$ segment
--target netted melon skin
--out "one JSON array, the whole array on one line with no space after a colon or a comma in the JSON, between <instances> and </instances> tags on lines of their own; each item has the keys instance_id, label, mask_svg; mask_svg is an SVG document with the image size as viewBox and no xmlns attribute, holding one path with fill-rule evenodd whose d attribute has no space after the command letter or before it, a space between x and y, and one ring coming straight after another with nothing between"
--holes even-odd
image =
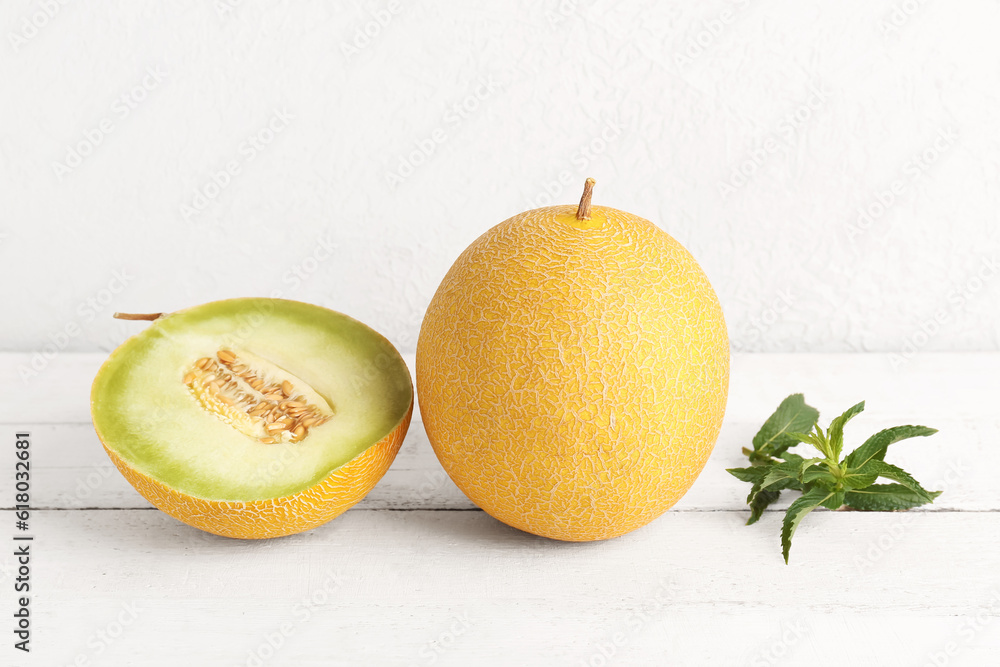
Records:
<instances>
[{"instance_id":1,"label":"netted melon skin","mask_svg":"<svg viewBox=\"0 0 1000 667\"><path fill-rule=\"evenodd\" d=\"M497 519L519 529L558 540L585 541L613 538L645 525L674 505L690 488L710 456L723 421L729 385L729 339L720 303L704 272L681 244L647 220L607 207L592 208L602 224L574 222L575 206L560 206L524 212L489 230L462 253L442 282L427 311L418 340L416 378L422 422L438 458L453 481L477 505Z\"/></svg>"},{"instance_id":2,"label":"netted melon skin","mask_svg":"<svg viewBox=\"0 0 1000 667\"><path fill-rule=\"evenodd\" d=\"M293 495L258 501L220 501L203 499L177 491L134 468L101 441L109 457L130 484L155 507L186 524L217 535L241 539L262 539L291 535L315 528L335 518L357 503L372 490L391 465L405 438L411 418L413 406L412 401L402 421L384 438L347 463L335 470L321 482Z\"/></svg>"}]
</instances>

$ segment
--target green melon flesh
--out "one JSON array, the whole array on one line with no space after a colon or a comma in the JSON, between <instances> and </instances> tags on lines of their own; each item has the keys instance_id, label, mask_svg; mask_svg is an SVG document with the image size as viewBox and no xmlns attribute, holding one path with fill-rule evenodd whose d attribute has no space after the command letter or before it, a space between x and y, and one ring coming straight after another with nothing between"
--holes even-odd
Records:
<instances>
[{"instance_id":1,"label":"green melon flesh","mask_svg":"<svg viewBox=\"0 0 1000 667\"><path fill-rule=\"evenodd\" d=\"M412 385L404 362L388 340L360 322L328 309L293 301L250 298L215 302L173 313L158 320L118 348L100 370L91 392L95 427L105 445L138 470L183 493L210 500L250 501L287 496L312 486L389 434L403 420L412 401ZM182 380L197 358L214 356L219 349L244 349L305 381L335 409L330 421L312 429L302 442L266 444L243 433L202 406Z\"/></svg>"}]
</instances>

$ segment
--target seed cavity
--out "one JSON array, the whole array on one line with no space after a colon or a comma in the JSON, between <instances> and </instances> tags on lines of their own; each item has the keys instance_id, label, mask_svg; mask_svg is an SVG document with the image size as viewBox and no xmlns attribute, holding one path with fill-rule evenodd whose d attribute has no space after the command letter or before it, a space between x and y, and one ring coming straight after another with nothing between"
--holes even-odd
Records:
<instances>
[{"instance_id":1,"label":"seed cavity","mask_svg":"<svg viewBox=\"0 0 1000 667\"><path fill-rule=\"evenodd\" d=\"M334 408L305 382L270 362L249 352L220 349L211 357L200 357L185 373L182 381L202 407L241 432L265 444L302 442L308 435L310 430L324 424L334 416Z\"/></svg>"}]
</instances>

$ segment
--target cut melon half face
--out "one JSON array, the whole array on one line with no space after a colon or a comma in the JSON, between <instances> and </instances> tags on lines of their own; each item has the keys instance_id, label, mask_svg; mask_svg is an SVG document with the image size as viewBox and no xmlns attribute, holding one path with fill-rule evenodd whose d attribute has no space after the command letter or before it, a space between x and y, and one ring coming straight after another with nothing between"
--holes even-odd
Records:
<instances>
[{"instance_id":1,"label":"cut melon half face","mask_svg":"<svg viewBox=\"0 0 1000 667\"><path fill-rule=\"evenodd\" d=\"M297 533L325 523L361 500L387 471L404 439L412 413L413 391L409 371L396 349L380 334L350 317L321 307L288 300L251 298L214 302L162 316L117 348L99 370L92 389L91 404L94 426L111 460L141 495L167 514L210 533L239 538L267 538Z\"/></svg>"}]
</instances>

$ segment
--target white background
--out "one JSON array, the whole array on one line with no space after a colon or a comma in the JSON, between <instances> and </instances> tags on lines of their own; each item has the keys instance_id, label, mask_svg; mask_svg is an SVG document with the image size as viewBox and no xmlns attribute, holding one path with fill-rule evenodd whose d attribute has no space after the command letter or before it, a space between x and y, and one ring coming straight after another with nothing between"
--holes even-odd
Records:
<instances>
[{"instance_id":1,"label":"white background","mask_svg":"<svg viewBox=\"0 0 1000 667\"><path fill-rule=\"evenodd\" d=\"M413 351L422 314L442 276L459 252L487 228L529 207L576 201L586 175L598 179L595 201L650 218L686 245L700 261L720 294L736 351L823 351L997 350L1000 346L997 269L1000 159L1000 4L986 0L670 2L250 2L51 2L17 0L0 5L0 256L5 288L0 350L108 351L139 326L110 320L111 312L171 310L229 296L279 294L345 311L386 333L404 352ZM281 130L249 145L270 124ZM234 162L239 174L216 177Z\"/></svg>"},{"instance_id":2,"label":"white background","mask_svg":"<svg viewBox=\"0 0 1000 667\"><path fill-rule=\"evenodd\" d=\"M1000 490L993 480L1000 465L1000 308L1000 225L1000 4L994 0L865 0L406 2L292 2L9 0L0 4L0 375L24 380L0 383L0 448L9 466L13 432L32 432L33 653L15 652L8 623L0 663L29 666L89 665L300 667L311 665L834 665L893 667L994 664L1000 651ZM344 311L387 333L411 365L422 312L454 258L485 229L529 207L576 201L585 176L598 179L595 201L651 218L694 252L720 294L736 350L797 354L734 354L727 416L714 453L691 491L665 516L617 540L572 545L523 534L478 511L443 473L417 413L396 462L370 495L343 516L311 532L268 541L228 541L188 527L149 506L110 464L90 424L89 386L108 350L146 325L112 320L112 312L172 310L231 296L278 294ZM779 531L788 494L754 526L744 528L746 487L724 471L747 461L740 451L784 395L801 390L827 420L863 397L868 409L849 425L849 447L883 427L922 422L941 432L894 446L890 458L942 497L908 513L816 511L797 530L789 566L780 557ZM14 531L11 467L0 475L0 535ZM12 614L13 548L0 552L1 614Z\"/></svg>"}]
</instances>

